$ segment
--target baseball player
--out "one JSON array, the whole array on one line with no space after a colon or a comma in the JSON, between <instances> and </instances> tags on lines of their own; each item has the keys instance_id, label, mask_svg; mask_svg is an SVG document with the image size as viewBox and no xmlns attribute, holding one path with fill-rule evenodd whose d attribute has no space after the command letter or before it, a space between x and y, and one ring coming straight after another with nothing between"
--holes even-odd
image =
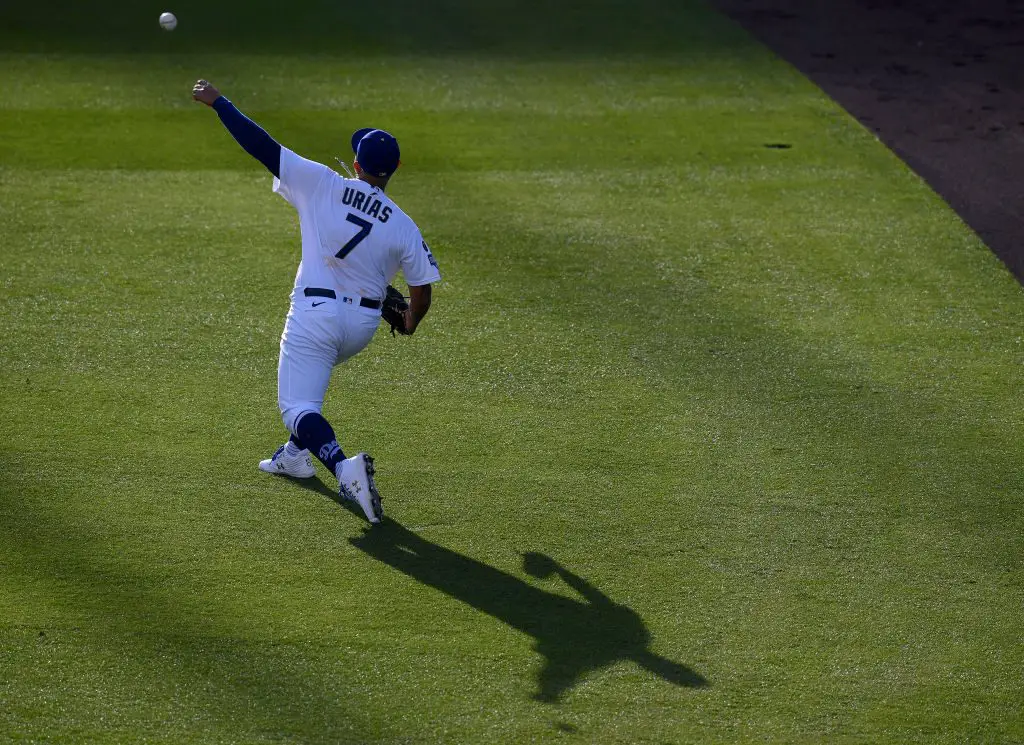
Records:
<instances>
[{"instance_id":1,"label":"baseball player","mask_svg":"<svg viewBox=\"0 0 1024 745\"><path fill-rule=\"evenodd\" d=\"M193 99L212 107L235 140L274 175L273 189L296 209L300 224L302 255L280 344L278 375L278 405L290 439L258 467L266 472L307 479L315 474L311 452L337 477L340 497L357 502L371 523L381 522L382 508L374 480L373 459L365 452L346 458L328 421L320 413L333 368L365 348L377 330L386 298L393 298L386 288L400 269L409 287L410 301L384 311L393 327L405 335L414 333L431 306L431 285L440 279L437 264L415 223L384 192L400 162L398 141L386 131L372 128L358 129L351 138L356 178L344 178L322 164L307 160L281 145L245 116L208 81L198 80L193 89Z\"/></svg>"}]
</instances>

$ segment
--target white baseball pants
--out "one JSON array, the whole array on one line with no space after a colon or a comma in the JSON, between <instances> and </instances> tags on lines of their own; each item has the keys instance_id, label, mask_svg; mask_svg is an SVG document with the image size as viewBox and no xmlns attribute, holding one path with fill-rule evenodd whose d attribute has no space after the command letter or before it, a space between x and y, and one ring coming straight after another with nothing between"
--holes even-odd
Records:
<instances>
[{"instance_id":1,"label":"white baseball pants","mask_svg":"<svg viewBox=\"0 0 1024 745\"><path fill-rule=\"evenodd\" d=\"M304 297L300 295L293 298L281 338L278 374L278 404L284 424L295 435L295 423L302 414L312 411L320 413L333 368L358 353L369 344L379 324L380 311L345 302L341 299L321 297Z\"/></svg>"}]
</instances>

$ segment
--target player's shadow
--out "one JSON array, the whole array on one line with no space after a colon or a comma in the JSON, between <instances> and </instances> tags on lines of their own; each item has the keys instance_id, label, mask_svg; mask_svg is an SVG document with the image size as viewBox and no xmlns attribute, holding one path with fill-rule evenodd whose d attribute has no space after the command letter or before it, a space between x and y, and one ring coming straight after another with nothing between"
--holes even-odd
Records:
<instances>
[{"instance_id":1,"label":"player's shadow","mask_svg":"<svg viewBox=\"0 0 1024 745\"><path fill-rule=\"evenodd\" d=\"M284 483L302 488L330 498L340 504L344 501L340 499L337 488L332 488L323 482L317 474L312 477L300 479L284 476L277 477Z\"/></svg>"},{"instance_id":2,"label":"player's shadow","mask_svg":"<svg viewBox=\"0 0 1024 745\"><path fill-rule=\"evenodd\" d=\"M672 684L699 688L710 685L703 676L686 666L662 657L648 649L652 637L639 615L624 605L617 604L596 588L546 555L531 552L523 555L523 570L538 580L558 576L582 597L583 601L556 594L534 586L514 576L426 540L388 517L381 524L350 540L355 547L411 577L469 605L533 637L544 662L539 675L535 699L554 704L587 673L628 659Z\"/></svg>"},{"instance_id":3,"label":"player's shadow","mask_svg":"<svg viewBox=\"0 0 1024 745\"><path fill-rule=\"evenodd\" d=\"M361 508L356 503L349 500L342 499L339 494L337 488L333 488L324 483L319 476L315 476L304 479L297 479L285 476L280 476L282 481L301 488L327 497L335 502L342 507L361 519L365 520L364 514Z\"/></svg>"}]
</instances>

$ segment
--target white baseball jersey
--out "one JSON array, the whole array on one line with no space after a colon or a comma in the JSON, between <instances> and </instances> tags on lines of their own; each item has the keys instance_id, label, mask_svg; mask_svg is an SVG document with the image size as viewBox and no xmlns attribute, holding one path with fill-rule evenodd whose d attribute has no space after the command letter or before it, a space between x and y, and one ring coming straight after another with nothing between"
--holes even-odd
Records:
<instances>
[{"instance_id":1,"label":"white baseball jersey","mask_svg":"<svg viewBox=\"0 0 1024 745\"><path fill-rule=\"evenodd\" d=\"M331 289L373 300L383 299L386 287L401 270L408 285L417 286L433 283L441 279L437 264L415 223L380 189L360 180L344 178L326 166L304 158L282 146L280 160L280 178L274 178L273 190L294 206L299 215L302 247L302 255L292 295L293 302L308 287Z\"/></svg>"}]
</instances>

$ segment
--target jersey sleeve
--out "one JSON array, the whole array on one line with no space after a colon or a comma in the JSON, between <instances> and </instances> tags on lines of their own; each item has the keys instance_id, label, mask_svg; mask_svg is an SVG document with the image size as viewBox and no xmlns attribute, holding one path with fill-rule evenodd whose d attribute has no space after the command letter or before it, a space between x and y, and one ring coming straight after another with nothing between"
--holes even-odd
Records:
<instances>
[{"instance_id":1,"label":"jersey sleeve","mask_svg":"<svg viewBox=\"0 0 1024 745\"><path fill-rule=\"evenodd\" d=\"M273 180L273 191L279 194L298 210L302 209L312 198L315 192L325 175L332 172L328 167L300 156L287 148L282 147L280 157L280 177Z\"/></svg>"},{"instance_id":2,"label":"jersey sleeve","mask_svg":"<svg viewBox=\"0 0 1024 745\"><path fill-rule=\"evenodd\" d=\"M411 232L403 253L401 264L401 269L406 282L409 286L419 286L433 283L441 280L438 265L431 251L423 239L420 230L416 229Z\"/></svg>"}]
</instances>

